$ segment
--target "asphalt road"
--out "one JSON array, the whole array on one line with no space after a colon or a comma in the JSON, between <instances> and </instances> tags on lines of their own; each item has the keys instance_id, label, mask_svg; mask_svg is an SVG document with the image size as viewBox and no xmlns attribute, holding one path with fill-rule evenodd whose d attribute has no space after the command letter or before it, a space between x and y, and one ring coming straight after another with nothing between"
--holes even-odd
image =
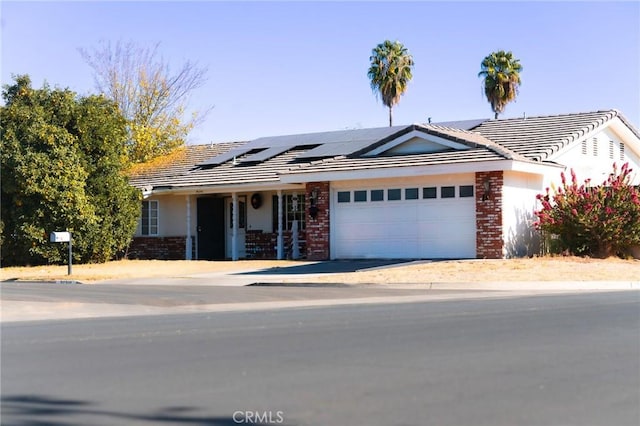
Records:
<instances>
[{"instance_id":1,"label":"asphalt road","mask_svg":"<svg viewBox=\"0 0 640 426\"><path fill-rule=\"evenodd\" d=\"M323 308L18 323L2 324L2 425L204 425L221 426L241 424L332 425L640 425L640 292L614 292L515 298L327 307Z\"/></svg>"}]
</instances>

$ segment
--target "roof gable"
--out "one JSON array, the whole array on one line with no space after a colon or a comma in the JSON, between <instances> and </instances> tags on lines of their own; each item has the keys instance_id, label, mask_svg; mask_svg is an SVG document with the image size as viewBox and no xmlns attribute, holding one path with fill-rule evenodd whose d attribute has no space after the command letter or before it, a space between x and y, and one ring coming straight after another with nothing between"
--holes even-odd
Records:
<instances>
[{"instance_id":1,"label":"roof gable","mask_svg":"<svg viewBox=\"0 0 640 426\"><path fill-rule=\"evenodd\" d=\"M431 135L427 132L415 129L391 140L367 152L363 153L364 156L393 155L417 154L439 152L452 149L463 150L470 148L466 145L439 136Z\"/></svg>"}]
</instances>

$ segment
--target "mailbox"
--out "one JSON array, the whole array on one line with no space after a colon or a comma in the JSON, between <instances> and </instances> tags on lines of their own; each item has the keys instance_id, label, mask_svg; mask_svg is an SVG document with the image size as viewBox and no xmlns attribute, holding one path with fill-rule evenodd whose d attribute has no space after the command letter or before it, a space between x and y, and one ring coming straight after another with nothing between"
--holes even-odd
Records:
<instances>
[{"instance_id":1,"label":"mailbox","mask_svg":"<svg viewBox=\"0 0 640 426\"><path fill-rule=\"evenodd\" d=\"M56 243L70 242L71 238L70 232L52 232L50 235L50 241Z\"/></svg>"}]
</instances>

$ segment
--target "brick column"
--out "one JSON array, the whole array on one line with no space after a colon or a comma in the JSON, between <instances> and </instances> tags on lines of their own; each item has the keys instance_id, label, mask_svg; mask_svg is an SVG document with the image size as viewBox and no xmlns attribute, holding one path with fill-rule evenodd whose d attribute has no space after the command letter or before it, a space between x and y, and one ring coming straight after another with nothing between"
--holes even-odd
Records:
<instances>
[{"instance_id":1,"label":"brick column","mask_svg":"<svg viewBox=\"0 0 640 426\"><path fill-rule=\"evenodd\" d=\"M503 171L493 171L489 172L477 172L475 176L476 225L476 258L499 259L504 257L503 250L504 244L502 222L502 203ZM489 191L484 190L487 182L489 186Z\"/></svg>"},{"instance_id":2,"label":"brick column","mask_svg":"<svg viewBox=\"0 0 640 426\"><path fill-rule=\"evenodd\" d=\"M330 218L329 214L330 198L330 187L329 182L313 182L306 184L306 204L305 208L306 220L306 256L308 260L328 260L330 256L329 246L330 238ZM314 204L317 208L317 213L316 218L312 218L310 212L312 205L312 198L314 191L318 194Z\"/></svg>"}]
</instances>

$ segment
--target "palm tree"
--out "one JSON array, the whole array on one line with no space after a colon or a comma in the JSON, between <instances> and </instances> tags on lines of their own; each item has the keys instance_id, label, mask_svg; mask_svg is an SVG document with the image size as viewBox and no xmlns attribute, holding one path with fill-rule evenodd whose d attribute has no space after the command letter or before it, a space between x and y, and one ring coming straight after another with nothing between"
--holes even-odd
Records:
<instances>
[{"instance_id":1,"label":"palm tree","mask_svg":"<svg viewBox=\"0 0 640 426\"><path fill-rule=\"evenodd\" d=\"M501 50L493 53L483 59L478 77L483 77L484 93L495 114L495 119L497 119L499 114L503 112L506 105L515 99L518 92L519 85L521 84L520 74L522 67L518 59L515 59L510 51L506 52Z\"/></svg>"},{"instance_id":2,"label":"palm tree","mask_svg":"<svg viewBox=\"0 0 640 426\"><path fill-rule=\"evenodd\" d=\"M405 47L399 41L393 42L386 40L374 48L370 57L371 65L368 71L368 76L371 81L371 87L374 92L381 97L383 104L389 108L389 125L392 126L392 112L393 106L397 104L407 88L408 83L412 77L413 58Z\"/></svg>"}]
</instances>

